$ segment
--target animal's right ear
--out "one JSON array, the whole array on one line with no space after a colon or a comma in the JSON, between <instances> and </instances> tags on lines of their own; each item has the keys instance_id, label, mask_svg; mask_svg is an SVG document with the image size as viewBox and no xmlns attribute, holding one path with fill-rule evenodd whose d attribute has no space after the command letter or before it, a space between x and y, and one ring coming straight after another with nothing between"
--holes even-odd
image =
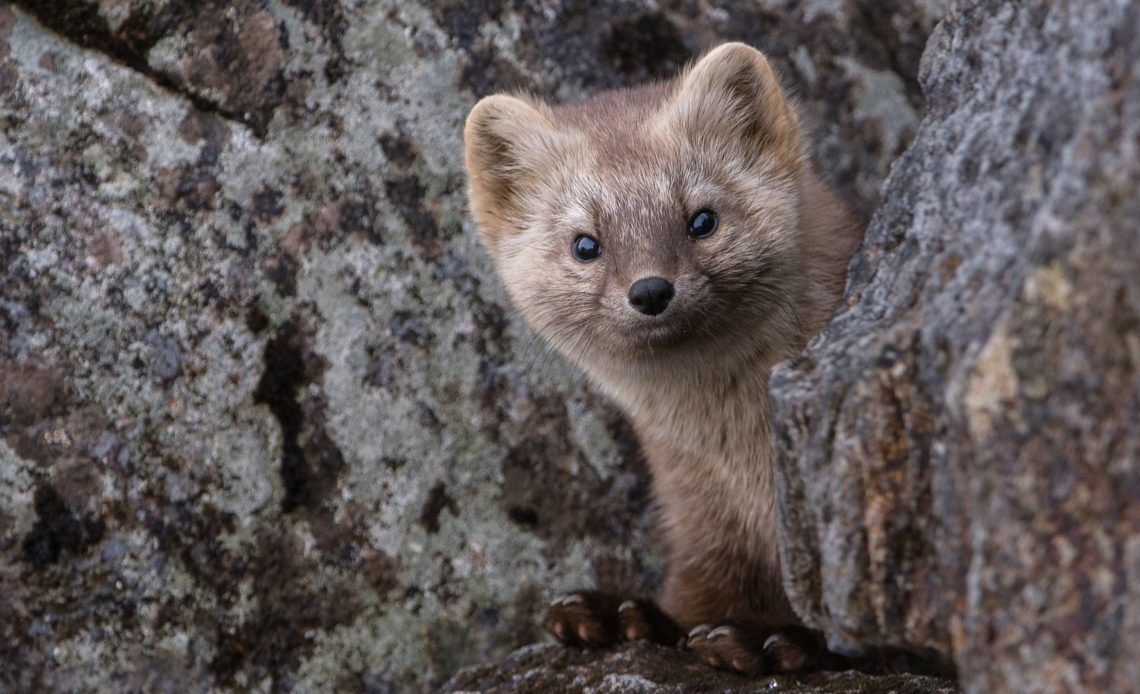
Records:
<instances>
[{"instance_id":1,"label":"animal's right ear","mask_svg":"<svg viewBox=\"0 0 1140 694\"><path fill-rule=\"evenodd\" d=\"M721 145L726 153L742 154L743 161L752 162L773 154L785 163L785 168L796 168L803 156L798 119L766 57L756 49L741 43L726 43L714 49L696 63L681 79L676 95L665 111L673 128L685 133L696 142Z\"/></svg>"},{"instance_id":2,"label":"animal's right ear","mask_svg":"<svg viewBox=\"0 0 1140 694\"><path fill-rule=\"evenodd\" d=\"M534 182L535 176L553 155L556 147L557 133L546 106L508 95L493 95L480 100L468 115L464 132L465 160L469 183L469 196L473 215L485 238L491 242L519 226L521 211L519 202Z\"/></svg>"}]
</instances>

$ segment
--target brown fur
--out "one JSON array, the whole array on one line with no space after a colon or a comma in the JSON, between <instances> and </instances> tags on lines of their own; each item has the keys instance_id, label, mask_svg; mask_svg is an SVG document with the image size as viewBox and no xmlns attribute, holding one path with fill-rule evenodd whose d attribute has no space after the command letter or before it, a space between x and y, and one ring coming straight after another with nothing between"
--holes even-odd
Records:
<instances>
[{"instance_id":1,"label":"brown fur","mask_svg":"<svg viewBox=\"0 0 1140 694\"><path fill-rule=\"evenodd\" d=\"M725 44L671 82L601 94L582 104L553 107L527 97L491 96L476 104L465 126L465 151L472 213L511 298L534 329L580 367L621 406L636 428L649 463L672 558L659 604L684 630L705 622L736 620L774 624L798 624L781 586L771 462L768 379L773 364L797 352L826 322L841 295L848 261L861 237L850 215L806 162L798 119L764 56L743 44ZM648 275L670 278L677 291L667 311L657 316L642 316L627 304L630 283ZM717 211L720 227L711 237L694 241L685 234L687 219L702 207ZM598 238L604 252L592 263L578 262L569 252L574 237L584 233Z\"/></svg>"}]
</instances>

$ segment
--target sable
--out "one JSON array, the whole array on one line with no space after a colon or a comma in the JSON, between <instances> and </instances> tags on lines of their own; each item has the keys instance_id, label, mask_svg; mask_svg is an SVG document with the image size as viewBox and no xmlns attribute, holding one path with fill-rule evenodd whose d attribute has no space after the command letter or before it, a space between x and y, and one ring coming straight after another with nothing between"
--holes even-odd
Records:
<instances>
[{"instance_id":1,"label":"sable","mask_svg":"<svg viewBox=\"0 0 1140 694\"><path fill-rule=\"evenodd\" d=\"M553 106L526 96L494 95L477 103L465 127L465 154L472 214L510 297L530 326L588 374L624 411L635 428L652 471L653 486L670 552L668 573L657 603L584 590L554 601L549 610L548 629L567 643L602 645L633 637L689 646L712 664L751 673L809 670L850 664L827 650L820 634L804 629L783 594L773 488L768 379L773 364L801 350L832 314L844 287L847 263L861 239L861 228L808 162L799 120L764 55L736 42L718 47L673 81L600 94L581 104Z\"/></svg>"}]
</instances>

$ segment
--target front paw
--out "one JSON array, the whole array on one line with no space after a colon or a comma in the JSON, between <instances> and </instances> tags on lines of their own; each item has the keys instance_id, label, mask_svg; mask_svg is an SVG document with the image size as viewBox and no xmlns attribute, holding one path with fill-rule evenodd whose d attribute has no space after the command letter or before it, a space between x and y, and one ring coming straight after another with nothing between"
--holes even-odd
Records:
<instances>
[{"instance_id":1,"label":"front paw","mask_svg":"<svg viewBox=\"0 0 1140 694\"><path fill-rule=\"evenodd\" d=\"M546 629L564 644L586 646L608 646L620 641L650 640L667 645L676 645L683 640L683 633L673 621L651 602L637 599L629 599L597 591L579 591L560 596L553 601L548 609Z\"/></svg>"},{"instance_id":2,"label":"front paw","mask_svg":"<svg viewBox=\"0 0 1140 694\"><path fill-rule=\"evenodd\" d=\"M709 665L715 668L733 670L742 674L755 675L766 674L769 670L762 642L755 639L752 633L746 630L728 625L718 626L704 624L696 627L689 632L686 647L694 652Z\"/></svg>"},{"instance_id":3,"label":"front paw","mask_svg":"<svg viewBox=\"0 0 1140 694\"><path fill-rule=\"evenodd\" d=\"M775 629L746 624L716 626L703 624L690 631L686 646L711 666L750 675L806 672L834 668L836 656L828 651L822 637L815 632L797 627Z\"/></svg>"}]
</instances>

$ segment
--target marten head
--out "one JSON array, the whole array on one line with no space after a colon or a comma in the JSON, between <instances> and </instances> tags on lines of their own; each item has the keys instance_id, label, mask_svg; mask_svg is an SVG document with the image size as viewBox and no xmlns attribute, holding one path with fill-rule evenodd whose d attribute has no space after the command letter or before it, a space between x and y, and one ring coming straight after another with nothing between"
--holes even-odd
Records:
<instances>
[{"instance_id":1,"label":"marten head","mask_svg":"<svg viewBox=\"0 0 1140 694\"><path fill-rule=\"evenodd\" d=\"M465 127L465 152L472 214L512 299L532 327L573 360L651 361L665 354L699 350L702 357L767 354L776 360L801 344L818 310L814 305L813 239L802 231L813 205L829 205L833 200L806 200L804 156L798 120L763 54L743 44L726 44L712 51L676 80L635 90L604 93L582 104L553 107L532 98L501 95L486 97L473 108ZM836 286L826 288L835 300Z\"/></svg>"}]
</instances>

